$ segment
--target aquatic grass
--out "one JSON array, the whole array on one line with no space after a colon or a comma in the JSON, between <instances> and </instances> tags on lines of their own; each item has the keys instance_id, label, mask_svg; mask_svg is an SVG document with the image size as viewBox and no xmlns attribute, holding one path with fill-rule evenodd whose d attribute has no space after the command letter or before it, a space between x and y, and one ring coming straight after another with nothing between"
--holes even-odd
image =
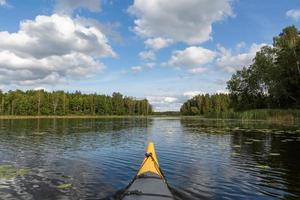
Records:
<instances>
[{"instance_id":1,"label":"aquatic grass","mask_svg":"<svg viewBox=\"0 0 300 200\"><path fill-rule=\"evenodd\" d=\"M218 113L208 113L203 117L212 118L235 119L248 120L266 120L272 122L282 123L287 122L295 122L300 121L300 110L298 109L252 109L254 110L241 111L237 112L237 111L230 110L226 112Z\"/></svg>"},{"instance_id":2,"label":"aquatic grass","mask_svg":"<svg viewBox=\"0 0 300 200\"><path fill-rule=\"evenodd\" d=\"M252 142L244 142L244 144L250 145L254 143Z\"/></svg>"},{"instance_id":3,"label":"aquatic grass","mask_svg":"<svg viewBox=\"0 0 300 200\"><path fill-rule=\"evenodd\" d=\"M16 168L15 166L11 165L0 165L0 179L13 179L17 177L18 176L24 176L29 173L30 169L25 167L21 168Z\"/></svg>"},{"instance_id":4,"label":"aquatic grass","mask_svg":"<svg viewBox=\"0 0 300 200\"><path fill-rule=\"evenodd\" d=\"M268 155L273 156L280 156L280 153L271 153Z\"/></svg>"},{"instance_id":5,"label":"aquatic grass","mask_svg":"<svg viewBox=\"0 0 300 200\"><path fill-rule=\"evenodd\" d=\"M262 142L262 140L254 139L252 139L252 142Z\"/></svg>"},{"instance_id":6,"label":"aquatic grass","mask_svg":"<svg viewBox=\"0 0 300 200\"><path fill-rule=\"evenodd\" d=\"M72 184L70 183L63 183L65 184L61 184L56 187L59 189L68 189L72 187Z\"/></svg>"},{"instance_id":7,"label":"aquatic grass","mask_svg":"<svg viewBox=\"0 0 300 200\"><path fill-rule=\"evenodd\" d=\"M263 169L270 169L270 166L266 165L257 165L254 167L258 168Z\"/></svg>"},{"instance_id":8,"label":"aquatic grass","mask_svg":"<svg viewBox=\"0 0 300 200\"><path fill-rule=\"evenodd\" d=\"M11 179L15 177L16 175L16 171L12 165L1 165L0 168L0 179Z\"/></svg>"},{"instance_id":9,"label":"aquatic grass","mask_svg":"<svg viewBox=\"0 0 300 200\"><path fill-rule=\"evenodd\" d=\"M30 171L30 169L28 168L21 168L17 170L17 175L19 176L23 176L27 175Z\"/></svg>"}]
</instances>

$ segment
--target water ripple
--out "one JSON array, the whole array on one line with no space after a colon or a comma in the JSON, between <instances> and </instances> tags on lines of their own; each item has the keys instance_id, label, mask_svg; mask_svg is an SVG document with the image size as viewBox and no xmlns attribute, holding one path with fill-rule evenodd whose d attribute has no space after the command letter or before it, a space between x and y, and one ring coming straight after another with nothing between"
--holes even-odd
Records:
<instances>
[{"instance_id":1,"label":"water ripple","mask_svg":"<svg viewBox=\"0 0 300 200\"><path fill-rule=\"evenodd\" d=\"M123 188L131 181L143 158L147 141L154 141L161 166L176 198L177 199L300 199L300 142L299 127L294 125L288 131L286 126L281 126L259 123L244 123L232 121L222 122L221 121L172 118L151 118L149 119L62 119L24 120L2 120L0 127L0 199L101 199L111 196L117 191ZM8 180L1 177L1 166L9 164L19 168L26 167L31 171L24 176L14 176ZM60 184L71 184L69 189L58 189Z\"/></svg>"}]
</instances>

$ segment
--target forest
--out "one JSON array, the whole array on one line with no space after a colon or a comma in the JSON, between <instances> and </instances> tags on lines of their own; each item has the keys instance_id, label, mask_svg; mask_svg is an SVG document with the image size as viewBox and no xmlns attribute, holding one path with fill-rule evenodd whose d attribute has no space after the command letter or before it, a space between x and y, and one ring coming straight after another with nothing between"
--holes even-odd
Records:
<instances>
[{"instance_id":1,"label":"forest","mask_svg":"<svg viewBox=\"0 0 300 200\"><path fill-rule=\"evenodd\" d=\"M183 104L180 110L181 114L186 115L206 115L210 113L217 113L228 112L230 108L229 106L230 102L230 100L229 95L225 94L216 94L212 95L206 94L204 95L198 95L189 100Z\"/></svg>"},{"instance_id":2,"label":"forest","mask_svg":"<svg viewBox=\"0 0 300 200\"><path fill-rule=\"evenodd\" d=\"M147 99L138 100L131 97L126 97L119 93L113 93L112 96L93 94L83 94L78 91L74 93L70 93L62 91L57 91L49 92L42 90L31 90L25 91L17 90L15 91L9 91L5 93L0 90L0 114L3 115L43 116L48 115L148 115L152 113L152 108Z\"/></svg>"},{"instance_id":3,"label":"forest","mask_svg":"<svg viewBox=\"0 0 300 200\"><path fill-rule=\"evenodd\" d=\"M294 26L290 26L283 29L282 33L273 38L273 46L263 46L260 51L256 53L253 63L249 66L245 66L236 72L227 83L227 88L230 94L199 95L185 102L181 108L181 113L185 115L203 115L211 113L219 113L234 112L264 109L283 109L285 110L300 109L300 31Z\"/></svg>"}]
</instances>

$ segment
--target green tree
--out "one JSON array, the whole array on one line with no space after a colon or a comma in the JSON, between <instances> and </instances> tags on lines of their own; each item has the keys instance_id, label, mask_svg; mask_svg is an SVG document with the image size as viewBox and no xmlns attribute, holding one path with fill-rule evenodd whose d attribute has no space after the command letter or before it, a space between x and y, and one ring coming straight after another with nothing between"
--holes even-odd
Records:
<instances>
[{"instance_id":1,"label":"green tree","mask_svg":"<svg viewBox=\"0 0 300 200\"><path fill-rule=\"evenodd\" d=\"M253 61L253 64L246 68L245 66L242 70L237 71L227 83L227 87L230 92L231 106L237 110L244 110L258 108L300 108L300 102L300 37L299 32L295 26L291 26L284 29L280 35L274 38L273 47L265 46L256 55Z\"/></svg>"}]
</instances>

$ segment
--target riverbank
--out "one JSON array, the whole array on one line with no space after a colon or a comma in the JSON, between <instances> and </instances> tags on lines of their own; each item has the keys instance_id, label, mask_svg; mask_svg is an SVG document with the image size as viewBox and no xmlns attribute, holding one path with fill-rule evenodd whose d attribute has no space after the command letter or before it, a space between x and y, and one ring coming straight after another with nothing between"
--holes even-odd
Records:
<instances>
[{"instance_id":1,"label":"riverbank","mask_svg":"<svg viewBox=\"0 0 300 200\"><path fill-rule=\"evenodd\" d=\"M275 122L300 122L300 110L294 109L289 109L285 110L279 109L254 109L256 110L252 110L237 112L232 111L219 113L210 113L204 116L204 117L209 118L214 118L231 119L252 120L263 120Z\"/></svg>"},{"instance_id":2,"label":"riverbank","mask_svg":"<svg viewBox=\"0 0 300 200\"><path fill-rule=\"evenodd\" d=\"M23 116L13 115L15 116L9 115L2 115L1 117L0 115L0 119L55 119L53 118L62 119L86 119L109 118L146 118L150 116L137 115L139 116L127 115L89 115L65 115L67 116L59 115L60 116L55 115L51 115L47 116L43 115L39 116Z\"/></svg>"},{"instance_id":3,"label":"riverbank","mask_svg":"<svg viewBox=\"0 0 300 200\"><path fill-rule=\"evenodd\" d=\"M99 119L110 118L150 118L159 117L166 118L171 117L192 118L211 119L228 120L232 119L232 120L255 121L255 120L260 121L266 121L283 123L286 122L300 122L300 110L294 110L288 109L290 110L272 109L256 109L258 110L253 110L238 112L231 111L227 112L215 113L209 113L205 115L182 115L178 112L166 112L160 113L156 112L151 115L39 115L41 116L34 115L30 116L14 115L4 115L0 116L0 119L51 119L55 118L62 119L64 118L69 119L86 119L90 118L93 119L101 118Z\"/></svg>"}]
</instances>

